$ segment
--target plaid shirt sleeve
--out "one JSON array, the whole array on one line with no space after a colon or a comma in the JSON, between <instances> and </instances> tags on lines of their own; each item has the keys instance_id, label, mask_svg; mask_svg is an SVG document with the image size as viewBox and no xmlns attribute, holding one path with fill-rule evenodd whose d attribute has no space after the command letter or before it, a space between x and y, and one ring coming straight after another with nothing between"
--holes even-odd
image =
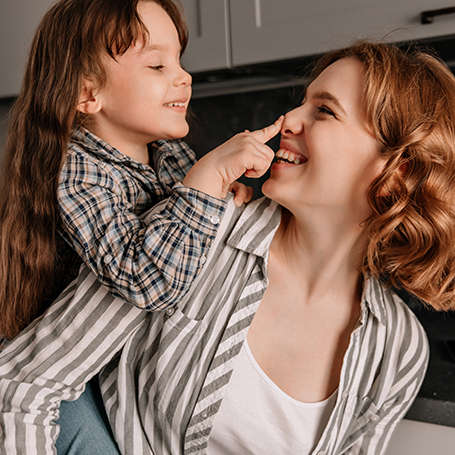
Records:
<instances>
[{"instance_id":1,"label":"plaid shirt sleeve","mask_svg":"<svg viewBox=\"0 0 455 455\"><path fill-rule=\"evenodd\" d=\"M131 197L126 194L133 181L120 181L117 174L105 170L99 165L78 154L73 154L72 161L61 180L58 193L65 236L87 265L114 296L121 298L142 309L153 311L164 309L173 305L184 296L203 265L225 209L225 202L184 186L180 183L175 183L170 197L162 203L162 208L146 222L132 211ZM187 164L175 163L183 169L192 165L189 157Z\"/></svg>"},{"instance_id":2,"label":"plaid shirt sleeve","mask_svg":"<svg viewBox=\"0 0 455 455\"><path fill-rule=\"evenodd\" d=\"M160 184L170 189L178 182L181 182L191 168L196 162L196 155L192 149L182 140L159 140L151 149L151 154L155 169L157 169L157 178Z\"/></svg>"}]
</instances>

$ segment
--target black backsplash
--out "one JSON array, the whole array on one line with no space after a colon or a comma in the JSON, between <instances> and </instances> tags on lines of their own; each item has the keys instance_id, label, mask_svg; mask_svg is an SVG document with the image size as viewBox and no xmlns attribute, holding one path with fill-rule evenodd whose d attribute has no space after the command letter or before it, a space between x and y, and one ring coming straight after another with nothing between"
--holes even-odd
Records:
<instances>
[{"instance_id":1,"label":"black backsplash","mask_svg":"<svg viewBox=\"0 0 455 455\"><path fill-rule=\"evenodd\" d=\"M245 130L256 130L271 124L281 115L292 109L301 102L303 90L302 86L255 91L192 99L191 104L191 130L189 135L186 139L199 157L212 150L236 134ZM256 198L262 194L260 189L268 174L260 179L247 179L243 177L241 181L254 188ZM279 144L279 135L267 143L273 150L277 151Z\"/></svg>"}]
</instances>

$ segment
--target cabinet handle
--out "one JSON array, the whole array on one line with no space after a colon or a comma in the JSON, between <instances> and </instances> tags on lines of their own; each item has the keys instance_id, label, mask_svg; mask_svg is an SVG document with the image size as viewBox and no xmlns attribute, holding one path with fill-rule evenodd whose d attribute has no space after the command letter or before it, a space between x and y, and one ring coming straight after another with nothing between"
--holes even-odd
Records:
<instances>
[{"instance_id":1,"label":"cabinet handle","mask_svg":"<svg viewBox=\"0 0 455 455\"><path fill-rule=\"evenodd\" d=\"M421 19L421 24L426 24L433 23L433 20L435 16L447 15L448 14L455 13L455 7L447 7L449 8L444 8L436 10L425 11L420 13Z\"/></svg>"}]
</instances>

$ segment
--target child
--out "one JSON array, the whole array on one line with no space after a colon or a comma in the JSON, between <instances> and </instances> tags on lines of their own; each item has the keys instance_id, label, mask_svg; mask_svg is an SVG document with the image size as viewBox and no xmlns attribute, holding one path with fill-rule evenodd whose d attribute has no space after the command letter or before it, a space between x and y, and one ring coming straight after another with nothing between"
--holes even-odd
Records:
<instances>
[{"instance_id":1,"label":"child","mask_svg":"<svg viewBox=\"0 0 455 455\"><path fill-rule=\"evenodd\" d=\"M76 275L82 260L112 294L146 310L163 309L172 305L185 294L204 262L224 211L225 203L221 200L231 183L248 169L250 176L263 175L274 153L264 143L279 132L279 123L261 133L242 133L193 168L191 181L180 183L195 161L193 152L180 139L188 133L186 113L191 94L191 76L180 67L180 56L187 44L187 31L179 10L172 0L61 0L44 16L33 41L22 89L13 111L4 159L0 195L0 218L1 222L0 335L11 339L43 310ZM146 224L140 218L141 214L169 195L169 203ZM252 194L243 187L236 186L237 198L249 200ZM240 145L244 151L240 156L234 152Z\"/></svg>"}]
</instances>

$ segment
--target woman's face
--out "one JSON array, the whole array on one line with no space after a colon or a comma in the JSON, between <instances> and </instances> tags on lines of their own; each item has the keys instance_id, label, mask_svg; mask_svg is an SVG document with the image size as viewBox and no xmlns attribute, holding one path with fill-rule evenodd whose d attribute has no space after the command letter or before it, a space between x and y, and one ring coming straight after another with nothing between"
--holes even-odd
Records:
<instances>
[{"instance_id":1,"label":"woman's face","mask_svg":"<svg viewBox=\"0 0 455 455\"><path fill-rule=\"evenodd\" d=\"M364 78L362 64L351 58L344 58L330 65L309 85L302 105L286 114L282 128L280 148L276 156L285 158L272 165L270 179L263 184L263 193L287 208L293 213L305 207L344 210L367 218L370 212L366 197L368 187L381 172L385 164L385 159L379 153L380 146L368 127L363 100Z\"/></svg>"}]
</instances>

